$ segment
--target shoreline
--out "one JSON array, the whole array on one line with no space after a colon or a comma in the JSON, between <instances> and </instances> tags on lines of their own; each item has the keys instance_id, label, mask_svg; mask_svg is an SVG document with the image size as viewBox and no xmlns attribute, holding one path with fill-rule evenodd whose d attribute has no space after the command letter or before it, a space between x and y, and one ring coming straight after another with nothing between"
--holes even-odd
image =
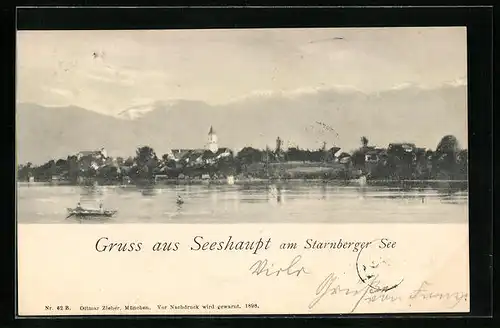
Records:
<instances>
[{"instance_id":1,"label":"shoreline","mask_svg":"<svg viewBox=\"0 0 500 328\"><path fill-rule=\"evenodd\" d=\"M208 186L212 185L223 186L221 185L229 186L233 185L237 186L242 185L269 185L292 184L296 183L305 184L318 184L339 186L374 187L372 186L391 187L405 187L422 188L436 186L465 189L468 190L468 181L466 180L405 180L390 180L386 179L376 180L367 180L366 183L360 183L358 179L344 180L346 179L331 179L327 180L319 179L235 179L233 183L228 183L226 179L207 180L197 179L170 179L154 182L132 182L128 183L112 182L104 182L92 184L73 183L68 181L40 182L33 182L17 181L17 187L44 186L70 186L79 187L110 186L147 188L174 185L203 185Z\"/></svg>"}]
</instances>

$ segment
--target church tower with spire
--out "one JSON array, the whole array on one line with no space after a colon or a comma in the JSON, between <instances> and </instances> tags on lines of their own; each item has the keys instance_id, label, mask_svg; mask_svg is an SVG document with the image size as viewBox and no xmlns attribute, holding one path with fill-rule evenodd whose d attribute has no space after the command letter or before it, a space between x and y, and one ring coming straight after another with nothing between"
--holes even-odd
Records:
<instances>
[{"instance_id":1,"label":"church tower with spire","mask_svg":"<svg viewBox=\"0 0 500 328\"><path fill-rule=\"evenodd\" d=\"M211 125L208 135L208 146L209 150L215 153L218 151L217 136L212 126Z\"/></svg>"}]
</instances>

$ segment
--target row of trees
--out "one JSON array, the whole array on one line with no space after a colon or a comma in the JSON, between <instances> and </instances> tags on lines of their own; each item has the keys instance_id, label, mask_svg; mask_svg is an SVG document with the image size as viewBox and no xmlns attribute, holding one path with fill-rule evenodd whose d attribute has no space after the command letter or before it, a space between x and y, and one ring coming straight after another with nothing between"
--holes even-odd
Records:
<instances>
[{"instance_id":1,"label":"row of trees","mask_svg":"<svg viewBox=\"0 0 500 328\"><path fill-rule=\"evenodd\" d=\"M245 166L250 164L286 161L321 162L327 159L325 147L315 150L301 149L297 147L284 151L279 148L272 150L268 148L263 150L250 147L245 147L239 152L210 163L205 162L195 165L182 159L177 161L166 154L159 157L151 146L144 146L138 148L134 157L110 159L93 166L91 162L97 162L92 158L84 158L80 159L76 156L69 156L65 159L51 160L41 166L35 166L30 163L18 166L18 179L26 180L33 176L36 181L49 181L54 177L59 177L71 181L77 181L79 177L84 178L96 178L106 180L113 180L120 179L126 176L132 179L150 179L159 174L166 174L170 176L186 175L200 175L205 173L212 175L222 174L224 175L241 173ZM333 153L330 149L329 158L333 158ZM206 151L210 154L205 157L210 157L211 151Z\"/></svg>"},{"instance_id":2,"label":"row of trees","mask_svg":"<svg viewBox=\"0 0 500 328\"><path fill-rule=\"evenodd\" d=\"M447 135L440 140L435 150L431 150L417 147L411 144L391 144L388 149L378 149L368 146L368 140L365 136L361 138L361 147L353 152L351 157L353 166L363 171L372 178L407 179L430 179L453 180L467 180L468 176L468 153L467 149L461 149L457 139L451 135ZM373 162L367 161L367 154L369 158L371 154L376 154L377 160Z\"/></svg>"},{"instance_id":3,"label":"row of trees","mask_svg":"<svg viewBox=\"0 0 500 328\"><path fill-rule=\"evenodd\" d=\"M189 176L199 176L206 174L213 176L235 175L246 172L248 165L258 164L263 165L279 162L297 162L338 163L344 170L343 176L349 176L348 172L359 171L375 179L387 178L442 179L467 179L467 149L460 149L457 139L452 136L444 136L434 151L413 147L410 152L402 148L401 144L391 145L386 149L371 147L367 137L361 137L361 146L350 154L341 152L339 147L327 148L325 142L322 148L314 150L303 149L296 147L283 150L281 141L278 137L275 149L267 148L263 150L250 147L246 147L236 154L231 154L213 161L196 161L185 159L175 160L167 154L159 157L151 147L145 146L138 148L134 157L125 158L100 158L69 156L65 159L53 160L37 167L29 163L18 166L18 180L28 180L31 176L37 181L50 181L54 176L73 182L83 179L98 179L106 181L119 181L125 177L135 180L151 180L157 175L166 175L170 177ZM204 158L210 158L211 151L206 154L197 154ZM376 160L369 160L374 153Z\"/></svg>"}]
</instances>

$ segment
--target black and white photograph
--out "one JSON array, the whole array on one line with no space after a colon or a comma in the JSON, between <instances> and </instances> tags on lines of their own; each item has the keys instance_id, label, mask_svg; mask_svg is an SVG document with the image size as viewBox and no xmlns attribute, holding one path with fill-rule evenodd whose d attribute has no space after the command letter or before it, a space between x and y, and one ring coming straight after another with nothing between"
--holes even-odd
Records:
<instances>
[{"instance_id":1,"label":"black and white photograph","mask_svg":"<svg viewBox=\"0 0 500 328\"><path fill-rule=\"evenodd\" d=\"M394 223L463 223L468 221L467 74L466 28L461 27L404 27L398 28L368 28L153 30L17 31L17 102L16 106L17 190L18 223L100 223Z\"/></svg>"},{"instance_id":2,"label":"black and white photograph","mask_svg":"<svg viewBox=\"0 0 500 328\"><path fill-rule=\"evenodd\" d=\"M19 29L16 34L16 183L18 311L20 316L165 315L286 315L417 313L461 313L470 311L469 256L469 149L468 126L468 77L467 27L308 27L252 28L241 25L235 28L76 29Z\"/></svg>"}]
</instances>

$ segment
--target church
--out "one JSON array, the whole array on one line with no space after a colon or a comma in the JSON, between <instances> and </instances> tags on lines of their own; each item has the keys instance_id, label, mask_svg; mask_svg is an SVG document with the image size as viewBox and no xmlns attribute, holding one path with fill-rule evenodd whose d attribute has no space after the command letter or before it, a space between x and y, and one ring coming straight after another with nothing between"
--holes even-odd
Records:
<instances>
[{"instance_id":1,"label":"church","mask_svg":"<svg viewBox=\"0 0 500 328\"><path fill-rule=\"evenodd\" d=\"M187 166L191 166L209 164L213 164L217 163L220 159L232 156L233 152L228 148L224 147L220 148L218 144L218 140L216 132L212 125L208 132L208 139L206 143L204 148L198 149L172 149L168 155L169 157L177 162L183 162L187 164Z\"/></svg>"},{"instance_id":2,"label":"church","mask_svg":"<svg viewBox=\"0 0 500 328\"><path fill-rule=\"evenodd\" d=\"M217 136L213 128L213 126L211 126L208 135L208 148L212 153L216 153L218 151Z\"/></svg>"}]
</instances>

